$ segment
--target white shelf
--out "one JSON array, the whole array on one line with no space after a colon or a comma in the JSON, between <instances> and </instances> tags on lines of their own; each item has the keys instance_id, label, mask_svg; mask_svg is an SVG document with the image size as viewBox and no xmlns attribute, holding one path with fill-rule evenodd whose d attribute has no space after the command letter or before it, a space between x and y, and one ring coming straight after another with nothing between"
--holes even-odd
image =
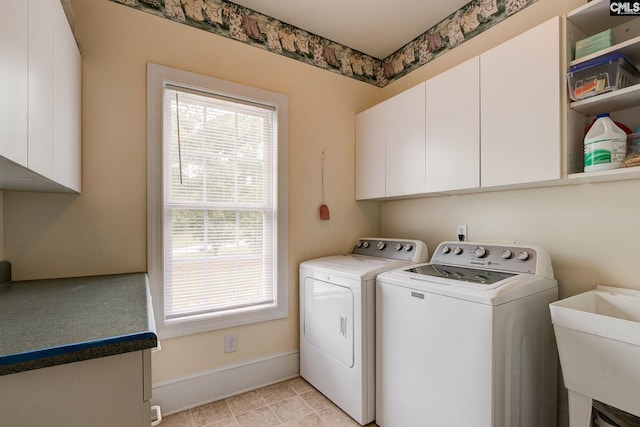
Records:
<instances>
[{"instance_id":1,"label":"white shelf","mask_svg":"<svg viewBox=\"0 0 640 427\"><path fill-rule=\"evenodd\" d=\"M569 64L570 67L583 63L592 59L612 53L621 53L627 56L634 65L640 64L640 36L639 36L617 44L610 47L572 61Z\"/></svg>"},{"instance_id":2,"label":"white shelf","mask_svg":"<svg viewBox=\"0 0 640 427\"><path fill-rule=\"evenodd\" d=\"M622 168L593 172L587 172L568 174L566 183L573 184L603 182L636 179L640 179L640 167L632 167L628 168Z\"/></svg>"},{"instance_id":3,"label":"white shelf","mask_svg":"<svg viewBox=\"0 0 640 427\"><path fill-rule=\"evenodd\" d=\"M636 18L636 16L610 16L609 10L610 0L593 0L567 14L567 19L584 31L590 34L596 34L607 29L619 26Z\"/></svg>"},{"instance_id":4,"label":"white shelf","mask_svg":"<svg viewBox=\"0 0 640 427\"><path fill-rule=\"evenodd\" d=\"M597 34L610 28L619 42L612 46L592 54L569 62L568 68L611 53L622 53L636 66L640 63L640 16L609 16L610 0L592 0L566 15L568 23L567 28L567 48L570 49L579 38ZM612 113L635 108L640 106L640 83L628 87L570 103L568 108L585 116L593 116L599 113L608 112ZM593 172L569 173L565 178L557 181L555 185L564 185L619 181L640 179L640 167L632 167ZM582 143L575 139L567 142L567 150L571 151L568 158L577 158L582 155ZM573 139L582 135L579 119L575 118Z\"/></svg>"},{"instance_id":5,"label":"white shelf","mask_svg":"<svg viewBox=\"0 0 640 427\"><path fill-rule=\"evenodd\" d=\"M618 35L618 39L629 38L610 47L589 55L569 62L569 67L574 66L604 55L614 53L620 53L626 55L632 63L636 64L640 63L640 21L637 16L609 16L610 0L593 0L567 14L567 20L577 27L587 35L592 35L608 29L613 29ZM639 84L570 103L569 107L573 110L585 115L590 116L600 113L620 111L635 107L640 106L640 84Z\"/></svg>"},{"instance_id":6,"label":"white shelf","mask_svg":"<svg viewBox=\"0 0 640 427\"><path fill-rule=\"evenodd\" d=\"M640 84L632 86L606 93L575 102L569 103L570 108L585 115L591 116L600 113L617 111L635 107L640 105Z\"/></svg>"}]
</instances>

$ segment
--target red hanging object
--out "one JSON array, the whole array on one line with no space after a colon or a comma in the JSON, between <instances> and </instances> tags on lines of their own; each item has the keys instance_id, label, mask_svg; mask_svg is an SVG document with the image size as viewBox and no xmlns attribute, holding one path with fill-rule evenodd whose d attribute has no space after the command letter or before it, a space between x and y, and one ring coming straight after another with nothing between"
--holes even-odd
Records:
<instances>
[{"instance_id":1,"label":"red hanging object","mask_svg":"<svg viewBox=\"0 0 640 427\"><path fill-rule=\"evenodd\" d=\"M328 206L326 204L322 204L320 207L319 211L320 213L320 219L323 220L330 220L330 214Z\"/></svg>"},{"instance_id":2,"label":"red hanging object","mask_svg":"<svg viewBox=\"0 0 640 427\"><path fill-rule=\"evenodd\" d=\"M321 172L322 194L322 203L319 209L320 217L321 220L330 220L330 212L328 207L325 203L325 197L324 174L325 152L324 147L321 154Z\"/></svg>"}]
</instances>

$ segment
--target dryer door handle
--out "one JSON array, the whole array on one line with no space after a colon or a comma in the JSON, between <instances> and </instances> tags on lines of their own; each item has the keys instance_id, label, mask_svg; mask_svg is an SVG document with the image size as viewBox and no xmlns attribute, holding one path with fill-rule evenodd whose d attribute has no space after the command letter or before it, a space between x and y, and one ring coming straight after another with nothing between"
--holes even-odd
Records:
<instances>
[{"instance_id":1,"label":"dryer door handle","mask_svg":"<svg viewBox=\"0 0 640 427\"><path fill-rule=\"evenodd\" d=\"M340 315L340 335L345 338L346 338L347 326L347 316L345 315Z\"/></svg>"}]
</instances>

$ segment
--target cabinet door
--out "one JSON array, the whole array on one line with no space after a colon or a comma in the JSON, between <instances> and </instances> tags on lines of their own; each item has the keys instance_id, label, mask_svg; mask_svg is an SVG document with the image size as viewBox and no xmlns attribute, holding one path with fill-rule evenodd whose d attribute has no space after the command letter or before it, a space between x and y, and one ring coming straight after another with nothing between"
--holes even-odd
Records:
<instances>
[{"instance_id":1,"label":"cabinet door","mask_svg":"<svg viewBox=\"0 0 640 427\"><path fill-rule=\"evenodd\" d=\"M28 45L28 6L26 0L7 0L2 2L2 12L0 16L0 91L2 97L0 104L0 155L25 167L27 163L27 109Z\"/></svg>"},{"instance_id":2,"label":"cabinet door","mask_svg":"<svg viewBox=\"0 0 640 427\"><path fill-rule=\"evenodd\" d=\"M54 0L57 5L54 9L53 18L53 88L53 180L71 189L79 192L81 188L81 56L65 14L58 0Z\"/></svg>"},{"instance_id":3,"label":"cabinet door","mask_svg":"<svg viewBox=\"0 0 640 427\"><path fill-rule=\"evenodd\" d=\"M425 82L414 87L391 98L385 102L387 111L386 148L386 197L425 193Z\"/></svg>"},{"instance_id":4,"label":"cabinet door","mask_svg":"<svg viewBox=\"0 0 640 427\"><path fill-rule=\"evenodd\" d=\"M28 168L48 178L53 178L53 107L54 75L53 64L54 58L53 45L54 35L53 30L54 6L61 8L52 0L28 0L28 10L29 20L28 31L29 35L28 50L29 65L28 82Z\"/></svg>"},{"instance_id":5,"label":"cabinet door","mask_svg":"<svg viewBox=\"0 0 640 427\"><path fill-rule=\"evenodd\" d=\"M426 88L426 192L433 192L475 188L479 187L480 173L480 98L479 57L475 57L427 81Z\"/></svg>"},{"instance_id":6,"label":"cabinet door","mask_svg":"<svg viewBox=\"0 0 640 427\"><path fill-rule=\"evenodd\" d=\"M559 179L561 175L560 156L561 152L560 129L561 76L560 63L560 18L556 17L480 55L481 68L481 186L485 187Z\"/></svg>"},{"instance_id":7,"label":"cabinet door","mask_svg":"<svg viewBox=\"0 0 640 427\"><path fill-rule=\"evenodd\" d=\"M8 0L3 3L3 12L0 16L0 93L3 97L0 107L0 188L14 190L53 191L80 191L81 183L80 147L81 91L81 65L79 51L59 0Z\"/></svg>"},{"instance_id":8,"label":"cabinet door","mask_svg":"<svg viewBox=\"0 0 640 427\"><path fill-rule=\"evenodd\" d=\"M385 197L385 135L386 129L385 104L381 103L356 115L356 133L355 196L356 200L362 200L380 198Z\"/></svg>"},{"instance_id":9,"label":"cabinet door","mask_svg":"<svg viewBox=\"0 0 640 427\"><path fill-rule=\"evenodd\" d=\"M0 376L0 411L3 427L47 426L56 427L88 426L95 427L134 427L151 426L151 401L144 401L143 366L143 350L76 362L2 376Z\"/></svg>"}]
</instances>

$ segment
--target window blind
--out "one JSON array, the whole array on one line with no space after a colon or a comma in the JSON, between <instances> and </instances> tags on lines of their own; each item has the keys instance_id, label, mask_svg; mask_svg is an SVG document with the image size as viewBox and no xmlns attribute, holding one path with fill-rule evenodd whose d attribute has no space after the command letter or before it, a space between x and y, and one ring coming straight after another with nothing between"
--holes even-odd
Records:
<instances>
[{"instance_id":1,"label":"window blind","mask_svg":"<svg viewBox=\"0 0 640 427\"><path fill-rule=\"evenodd\" d=\"M275 275L277 223L276 111L274 107L168 85L164 89L163 140L164 292L164 318L169 323L265 307L276 304L276 279Z\"/></svg>"}]
</instances>

